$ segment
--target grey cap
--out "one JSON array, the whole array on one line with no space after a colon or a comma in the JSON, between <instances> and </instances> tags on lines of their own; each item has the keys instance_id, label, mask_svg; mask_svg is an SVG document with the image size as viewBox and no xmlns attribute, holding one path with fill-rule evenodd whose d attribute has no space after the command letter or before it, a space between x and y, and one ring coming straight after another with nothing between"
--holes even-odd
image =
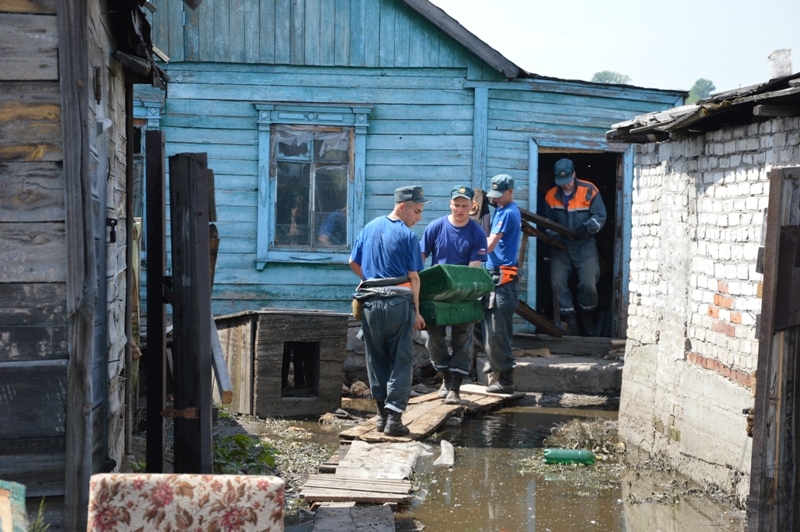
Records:
<instances>
[{"instance_id":1,"label":"grey cap","mask_svg":"<svg viewBox=\"0 0 800 532\"><path fill-rule=\"evenodd\" d=\"M555 181L556 185L561 186L568 184L572 180L574 172L574 166L572 161L566 158L562 158L555 163L554 170Z\"/></svg>"},{"instance_id":2,"label":"grey cap","mask_svg":"<svg viewBox=\"0 0 800 532\"><path fill-rule=\"evenodd\" d=\"M492 198L500 198L506 190L514 189L514 178L507 174L499 174L492 177L490 190L486 194L487 197Z\"/></svg>"},{"instance_id":3,"label":"grey cap","mask_svg":"<svg viewBox=\"0 0 800 532\"><path fill-rule=\"evenodd\" d=\"M408 186L397 188L394 192L395 203L400 203L408 201L412 201L419 204L426 204L431 202L423 196L423 190L421 186Z\"/></svg>"}]
</instances>

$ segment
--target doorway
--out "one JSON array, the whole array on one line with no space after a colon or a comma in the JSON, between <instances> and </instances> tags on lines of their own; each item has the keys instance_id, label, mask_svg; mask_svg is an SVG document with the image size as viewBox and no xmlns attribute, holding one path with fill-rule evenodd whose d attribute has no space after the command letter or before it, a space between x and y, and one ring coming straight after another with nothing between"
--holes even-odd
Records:
<instances>
[{"instance_id":1,"label":"doorway","mask_svg":"<svg viewBox=\"0 0 800 532\"><path fill-rule=\"evenodd\" d=\"M598 294L598 304L594 317L597 335L605 337L624 337L627 326L625 317L620 315L622 292L620 254L622 243L622 221L618 206L618 198L622 188L622 153L573 151L540 148L538 155L538 184L536 200L536 213L545 215L545 196L548 190L555 186L553 168L556 161L565 157L573 161L577 178L591 182L598 188L607 212L606 224L596 235L600 269L600 279L597 286ZM554 303L550 280L550 261L551 247L537 238L536 243L537 276L536 311L550 319L554 320ZM570 281L574 293L577 280L573 271Z\"/></svg>"}]
</instances>

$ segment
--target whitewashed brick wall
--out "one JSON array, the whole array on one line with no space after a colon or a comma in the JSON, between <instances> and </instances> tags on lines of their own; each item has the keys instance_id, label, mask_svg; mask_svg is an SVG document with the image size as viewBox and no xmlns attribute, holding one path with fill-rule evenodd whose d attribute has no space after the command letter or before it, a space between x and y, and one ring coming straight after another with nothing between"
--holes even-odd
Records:
<instances>
[{"instance_id":1,"label":"whitewashed brick wall","mask_svg":"<svg viewBox=\"0 0 800 532\"><path fill-rule=\"evenodd\" d=\"M800 117L721 129L693 139L640 146L636 159L632 201L632 232L630 269L628 337L640 344L658 344L660 353L699 364L719 372L742 385L749 386L749 375L755 370L758 350L756 323L761 307L759 287L762 277L756 270L756 261L769 194L768 172L772 166L800 165Z\"/></svg>"}]
</instances>

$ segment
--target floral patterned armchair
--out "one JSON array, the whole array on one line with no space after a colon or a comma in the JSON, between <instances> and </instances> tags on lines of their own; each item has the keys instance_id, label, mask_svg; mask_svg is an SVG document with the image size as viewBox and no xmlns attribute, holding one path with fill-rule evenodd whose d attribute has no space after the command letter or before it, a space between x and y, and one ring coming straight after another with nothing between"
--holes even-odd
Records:
<instances>
[{"instance_id":1,"label":"floral patterned armchair","mask_svg":"<svg viewBox=\"0 0 800 532\"><path fill-rule=\"evenodd\" d=\"M266 476L179 474L96 474L91 477L88 523L88 531L189 531L194 532L283 531L284 485L282 478Z\"/></svg>"}]
</instances>

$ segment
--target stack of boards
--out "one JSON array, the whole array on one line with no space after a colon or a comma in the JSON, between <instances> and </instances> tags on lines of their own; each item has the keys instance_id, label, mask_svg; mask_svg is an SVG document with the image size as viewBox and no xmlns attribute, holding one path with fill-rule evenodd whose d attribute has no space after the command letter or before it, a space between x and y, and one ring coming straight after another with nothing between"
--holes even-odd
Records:
<instances>
[{"instance_id":1,"label":"stack of boards","mask_svg":"<svg viewBox=\"0 0 800 532\"><path fill-rule=\"evenodd\" d=\"M420 295L420 312L428 326L440 326L464 324L481 320L484 314L483 305L480 298L494 290L494 284L491 276L485 268L442 264L421 271L419 274L421 282Z\"/></svg>"}]
</instances>

